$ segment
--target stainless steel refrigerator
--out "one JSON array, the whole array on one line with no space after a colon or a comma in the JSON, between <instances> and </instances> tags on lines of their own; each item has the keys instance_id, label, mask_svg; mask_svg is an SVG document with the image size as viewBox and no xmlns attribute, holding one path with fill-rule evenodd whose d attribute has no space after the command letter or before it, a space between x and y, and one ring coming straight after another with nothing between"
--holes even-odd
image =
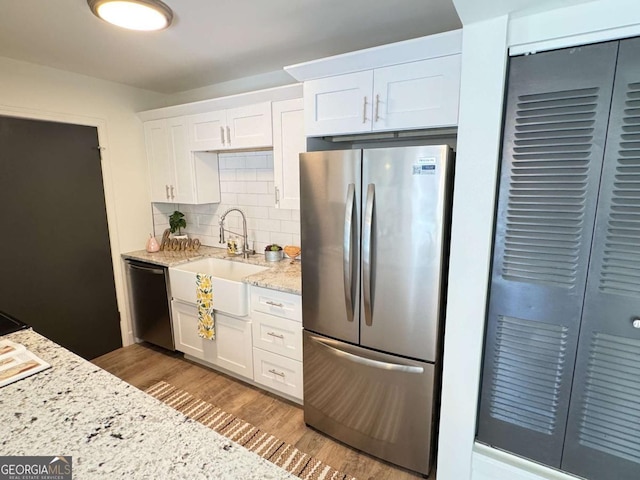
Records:
<instances>
[{"instance_id":1,"label":"stainless steel refrigerator","mask_svg":"<svg viewBox=\"0 0 640 480\"><path fill-rule=\"evenodd\" d=\"M434 455L435 423L439 394L440 351L443 328L443 296L445 284L452 163L451 149L445 145L301 153L300 170L301 191L302 293L304 337L304 416L307 424L349 445L400 466L426 474L430 472Z\"/></svg>"}]
</instances>

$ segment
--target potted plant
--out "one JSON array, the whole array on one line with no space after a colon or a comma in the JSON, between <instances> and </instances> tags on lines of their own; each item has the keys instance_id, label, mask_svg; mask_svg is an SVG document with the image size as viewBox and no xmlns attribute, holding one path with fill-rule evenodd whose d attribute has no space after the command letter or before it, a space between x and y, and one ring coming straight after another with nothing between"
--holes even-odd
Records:
<instances>
[{"instance_id":1,"label":"potted plant","mask_svg":"<svg viewBox=\"0 0 640 480\"><path fill-rule=\"evenodd\" d=\"M276 244L270 244L265 247L265 261L278 261L282 260L283 256L283 251L282 247Z\"/></svg>"},{"instance_id":2,"label":"potted plant","mask_svg":"<svg viewBox=\"0 0 640 480\"><path fill-rule=\"evenodd\" d=\"M182 234L181 230L187 226L186 221L182 212L178 211L174 211L169 217L169 221L170 231L173 235L173 238L182 239L188 238L187 234Z\"/></svg>"}]
</instances>

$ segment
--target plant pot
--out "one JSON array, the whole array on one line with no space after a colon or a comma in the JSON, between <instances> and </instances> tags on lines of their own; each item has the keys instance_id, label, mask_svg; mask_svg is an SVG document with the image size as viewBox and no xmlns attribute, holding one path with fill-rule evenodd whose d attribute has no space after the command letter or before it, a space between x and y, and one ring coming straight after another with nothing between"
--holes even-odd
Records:
<instances>
[{"instance_id":1,"label":"plant pot","mask_svg":"<svg viewBox=\"0 0 640 480\"><path fill-rule=\"evenodd\" d=\"M275 261L279 261L283 259L283 252L284 251L281 250L277 251L265 251L265 260L268 261L274 262Z\"/></svg>"},{"instance_id":2,"label":"plant pot","mask_svg":"<svg viewBox=\"0 0 640 480\"><path fill-rule=\"evenodd\" d=\"M187 234L177 235L173 234L172 236L171 234L171 238L179 240L188 240L188 238L189 238Z\"/></svg>"}]
</instances>

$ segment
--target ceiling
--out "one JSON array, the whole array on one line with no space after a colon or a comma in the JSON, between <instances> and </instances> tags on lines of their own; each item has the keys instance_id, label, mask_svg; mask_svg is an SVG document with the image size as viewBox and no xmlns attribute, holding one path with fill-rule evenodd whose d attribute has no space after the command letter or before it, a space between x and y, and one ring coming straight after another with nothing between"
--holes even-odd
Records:
<instances>
[{"instance_id":1,"label":"ceiling","mask_svg":"<svg viewBox=\"0 0 640 480\"><path fill-rule=\"evenodd\" d=\"M461 24L451 0L183 0L164 0L174 11L174 22L169 29L158 32L132 32L107 24L93 16L85 0L2 0L0 4L0 56L48 66L159 92L170 94L237 79L281 70L283 66L460 28Z\"/></svg>"}]
</instances>

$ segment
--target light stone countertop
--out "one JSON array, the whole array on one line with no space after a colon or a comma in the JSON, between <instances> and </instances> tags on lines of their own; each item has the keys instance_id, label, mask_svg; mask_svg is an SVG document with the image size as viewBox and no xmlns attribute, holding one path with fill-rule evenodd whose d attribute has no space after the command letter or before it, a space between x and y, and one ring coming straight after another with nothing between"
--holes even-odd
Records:
<instances>
[{"instance_id":1,"label":"light stone countertop","mask_svg":"<svg viewBox=\"0 0 640 480\"><path fill-rule=\"evenodd\" d=\"M45 455L72 455L74 479L110 478L147 479L240 479L244 480L295 479L292 475L141 391L29 329L0 337L22 344L39 357L51 364L52 368L3 387L0 391L0 423L2 427L0 454L8 456Z\"/></svg>"},{"instance_id":2,"label":"light stone countertop","mask_svg":"<svg viewBox=\"0 0 640 480\"><path fill-rule=\"evenodd\" d=\"M198 251L194 252L185 251L179 252L163 251L152 253L141 250L122 254L123 258L143 261L167 267L175 266L204 258L219 258L269 267L269 270L245 277L243 281L252 285L300 295L302 290L301 279L301 261L297 259L293 262L286 257L278 262L268 262L264 259L264 255L260 253L250 256L248 260L239 255L228 255L225 249L205 246L201 246Z\"/></svg>"}]
</instances>

